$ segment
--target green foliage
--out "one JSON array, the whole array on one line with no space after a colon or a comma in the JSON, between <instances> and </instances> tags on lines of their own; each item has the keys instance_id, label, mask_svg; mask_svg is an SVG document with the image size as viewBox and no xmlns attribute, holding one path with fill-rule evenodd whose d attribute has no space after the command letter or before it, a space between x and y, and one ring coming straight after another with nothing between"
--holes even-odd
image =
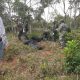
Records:
<instances>
[{"instance_id":1,"label":"green foliage","mask_svg":"<svg viewBox=\"0 0 80 80\"><path fill-rule=\"evenodd\" d=\"M27 53L31 51L35 51L29 46L25 45L19 41L15 39L16 38L11 36L15 36L11 34L10 33L8 37L9 45L5 51L4 59L5 58L7 60L12 59L10 58L16 57L14 56L24 53L22 54ZM15 42L13 41L16 40ZM17 43L16 44L16 42L17 42Z\"/></svg>"},{"instance_id":2,"label":"green foliage","mask_svg":"<svg viewBox=\"0 0 80 80\"><path fill-rule=\"evenodd\" d=\"M62 15L58 15L55 17L55 21L59 21L64 18Z\"/></svg>"},{"instance_id":3,"label":"green foliage","mask_svg":"<svg viewBox=\"0 0 80 80\"><path fill-rule=\"evenodd\" d=\"M43 59L41 64L40 64L40 70L42 75L43 75L43 78L45 78L45 80L47 80L49 76L49 79L56 79L54 78L54 75L56 76L59 72L61 72L62 69L60 64L60 61L56 59L55 60L54 59L52 61L49 61L48 59ZM54 60L54 61L53 61Z\"/></svg>"},{"instance_id":4,"label":"green foliage","mask_svg":"<svg viewBox=\"0 0 80 80\"><path fill-rule=\"evenodd\" d=\"M19 1L16 0L13 4L13 10L17 13L19 17L23 19L26 15L26 11L27 13L29 8L25 3L23 3L18 0Z\"/></svg>"},{"instance_id":5,"label":"green foliage","mask_svg":"<svg viewBox=\"0 0 80 80\"><path fill-rule=\"evenodd\" d=\"M67 45L64 49L65 57L65 68L68 73L73 73L71 72L76 73L80 73L80 41L76 40L71 40L73 41L68 41Z\"/></svg>"},{"instance_id":6,"label":"green foliage","mask_svg":"<svg viewBox=\"0 0 80 80\"><path fill-rule=\"evenodd\" d=\"M48 61L47 60L43 60L41 65L40 65L42 72L42 73L44 76L45 77L49 72L49 68Z\"/></svg>"},{"instance_id":7,"label":"green foliage","mask_svg":"<svg viewBox=\"0 0 80 80\"><path fill-rule=\"evenodd\" d=\"M41 37L41 34L42 32L35 31L37 32L33 31L32 33L28 35L28 38L30 38L34 36L35 37Z\"/></svg>"},{"instance_id":8,"label":"green foliage","mask_svg":"<svg viewBox=\"0 0 80 80\"><path fill-rule=\"evenodd\" d=\"M65 18L65 17L59 14L55 17L54 21L55 20L58 21L60 24L60 20L63 19L64 19L67 24L68 26L72 26L70 25L73 20L72 18L67 15L66 16L66 21Z\"/></svg>"},{"instance_id":9,"label":"green foliage","mask_svg":"<svg viewBox=\"0 0 80 80\"><path fill-rule=\"evenodd\" d=\"M74 37L72 33L69 33L65 34L65 40L67 41L69 41L73 40Z\"/></svg>"},{"instance_id":10,"label":"green foliage","mask_svg":"<svg viewBox=\"0 0 80 80\"><path fill-rule=\"evenodd\" d=\"M66 34L65 35L65 40L67 41L76 40L80 40L80 29L78 30L73 30L70 32Z\"/></svg>"}]
</instances>

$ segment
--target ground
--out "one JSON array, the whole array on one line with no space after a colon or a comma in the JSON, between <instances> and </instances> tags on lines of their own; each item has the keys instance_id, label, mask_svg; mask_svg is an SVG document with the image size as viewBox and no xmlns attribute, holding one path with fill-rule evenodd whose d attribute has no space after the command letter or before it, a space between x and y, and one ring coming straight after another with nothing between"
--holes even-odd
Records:
<instances>
[{"instance_id":1,"label":"ground","mask_svg":"<svg viewBox=\"0 0 80 80\"><path fill-rule=\"evenodd\" d=\"M64 62L64 58L63 49L62 50L57 42L46 41L42 41L38 44L44 48L43 50L32 49L30 46L25 45L20 41L19 41L15 35L11 34L9 35L8 36L9 46L6 48L3 62L1 62L0 67L0 80L76 80L75 77L77 76L71 77L74 75L66 76L64 75L65 73L63 69Z\"/></svg>"}]
</instances>

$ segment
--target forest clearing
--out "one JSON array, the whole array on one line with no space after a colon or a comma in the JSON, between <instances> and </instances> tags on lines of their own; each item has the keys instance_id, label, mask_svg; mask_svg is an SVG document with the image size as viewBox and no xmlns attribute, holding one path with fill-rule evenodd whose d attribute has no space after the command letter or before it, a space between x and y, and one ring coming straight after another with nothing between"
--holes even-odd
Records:
<instances>
[{"instance_id":1,"label":"forest clearing","mask_svg":"<svg viewBox=\"0 0 80 80\"><path fill-rule=\"evenodd\" d=\"M80 80L80 0L0 0L0 80Z\"/></svg>"}]
</instances>

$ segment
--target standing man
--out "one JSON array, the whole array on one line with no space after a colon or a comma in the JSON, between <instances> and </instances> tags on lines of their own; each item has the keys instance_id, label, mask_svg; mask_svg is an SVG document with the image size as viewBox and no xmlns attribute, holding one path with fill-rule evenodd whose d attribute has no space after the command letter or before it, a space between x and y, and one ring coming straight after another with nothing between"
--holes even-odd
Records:
<instances>
[{"instance_id":1,"label":"standing man","mask_svg":"<svg viewBox=\"0 0 80 80\"><path fill-rule=\"evenodd\" d=\"M51 34L52 40L56 41L58 38L58 32L56 30L58 27L58 23L59 22L55 21L54 20L53 25L51 29Z\"/></svg>"},{"instance_id":2,"label":"standing man","mask_svg":"<svg viewBox=\"0 0 80 80\"><path fill-rule=\"evenodd\" d=\"M0 59L4 58L3 57L4 52L3 51L6 47L8 43L5 31L4 25L1 17L0 18Z\"/></svg>"},{"instance_id":3,"label":"standing man","mask_svg":"<svg viewBox=\"0 0 80 80\"><path fill-rule=\"evenodd\" d=\"M18 39L21 40L21 36L23 35L23 27L21 22L19 21L17 21L17 25L18 31Z\"/></svg>"},{"instance_id":4,"label":"standing man","mask_svg":"<svg viewBox=\"0 0 80 80\"><path fill-rule=\"evenodd\" d=\"M58 22L56 21L53 22L52 31L54 32L58 27Z\"/></svg>"},{"instance_id":5,"label":"standing man","mask_svg":"<svg viewBox=\"0 0 80 80\"><path fill-rule=\"evenodd\" d=\"M68 27L66 23L65 24L64 20L61 20L60 23L59 28L57 28L57 30L59 33L59 41L62 48L64 48L66 45L65 34L68 33Z\"/></svg>"},{"instance_id":6,"label":"standing man","mask_svg":"<svg viewBox=\"0 0 80 80\"><path fill-rule=\"evenodd\" d=\"M21 40L28 39L27 35L28 31L28 23L27 22L25 23L20 22L22 21L17 20L18 33L18 39Z\"/></svg>"},{"instance_id":7,"label":"standing man","mask_svg":"<svg viewBox=\"0 0 80 80\"><path fill-rule=\"evenodd\" d=\"M28 26L28 22L26 22L23 29L23 32L25 39L28 39L28 36L27 35L29 30Z\"/></svg>"}]
</instances>

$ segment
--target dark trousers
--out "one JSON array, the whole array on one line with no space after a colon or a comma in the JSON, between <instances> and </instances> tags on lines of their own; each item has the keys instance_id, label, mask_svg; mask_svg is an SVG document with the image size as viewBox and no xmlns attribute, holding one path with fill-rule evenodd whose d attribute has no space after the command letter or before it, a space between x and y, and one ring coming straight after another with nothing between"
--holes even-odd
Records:
<instances>
[{"instance_id":1,"label":"dark trousers","mask_svg":"<svg viewBox=\"0 0 80 80\"><path fill-rule=\"evenodd\" d=\"M23 31L19 31L18 38L20 41L21 39L22 34L23 36Z\"/></svg>"},{"instance_id":2,"label":"dark trousers","mask_svg":"<svg viewBox=\"0 0 80 80\"><path fill-rule=\"evenodd\" d=\"M0 41L0 59L3 59L4 51L3 53L4 48L3 43L4 42Z\"/></svg>"}]
</instances>

